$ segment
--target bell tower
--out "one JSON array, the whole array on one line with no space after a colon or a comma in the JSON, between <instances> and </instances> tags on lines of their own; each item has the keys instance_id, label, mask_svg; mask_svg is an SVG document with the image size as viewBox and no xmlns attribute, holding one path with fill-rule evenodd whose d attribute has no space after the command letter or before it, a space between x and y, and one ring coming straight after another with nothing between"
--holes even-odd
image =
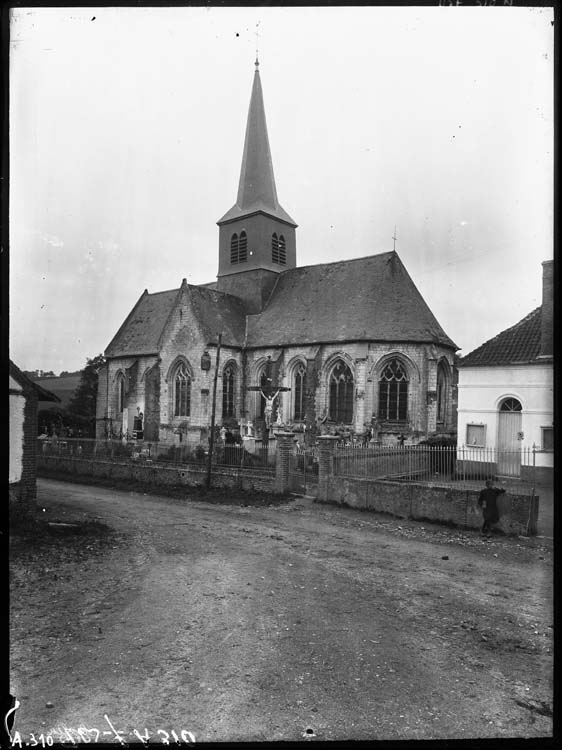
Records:
<instances>
[{"instance_id":1,"label":"bell tower","mask_svg":"<svg viewBox=\"0 0 562 750\"><path fill-rule=\"evenodd\" d=\"M296 266L296 253L295 230L297 225L278 202L267 130L258 60L256 59L253 85L248 115L238 193L236 203L217 223L219 227L219 265L217 279L217 289L240 297L245 303L248 313L261 312L279 273Z\"/></svg>"}]
</instances>

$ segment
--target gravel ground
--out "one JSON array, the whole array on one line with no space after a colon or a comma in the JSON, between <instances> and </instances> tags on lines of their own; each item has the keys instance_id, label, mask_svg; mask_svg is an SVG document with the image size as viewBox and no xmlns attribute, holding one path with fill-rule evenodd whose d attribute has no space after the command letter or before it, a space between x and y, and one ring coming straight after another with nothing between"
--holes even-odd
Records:
<instances>
[{"instance_id":1,"label":"gravel ground","mask_svg":"<svg viewBox=\"0 0 562 750\"><path fill-rule=\"evenodd\" d=\"M11 689L20 702L14 728L26 743L42 734L61 741L134 742L147 735L152 742L177 741L343 740L541 737L552 736L552 540L497 537L487 540L475 533L317 504L306 497L269 505L267 495L250 507L222 492L214 504L191 498L172 498L42 479L37 482L42 524L13 535L11 546Z\"/></svg>"}]
</instances>

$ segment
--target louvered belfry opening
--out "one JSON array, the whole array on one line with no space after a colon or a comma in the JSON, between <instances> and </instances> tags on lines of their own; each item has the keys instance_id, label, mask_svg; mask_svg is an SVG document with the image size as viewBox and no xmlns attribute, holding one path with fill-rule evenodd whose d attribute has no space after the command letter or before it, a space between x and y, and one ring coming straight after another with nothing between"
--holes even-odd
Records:
<instances>
[{"instance_id":1,"label":"louvered belfry opening","mask_svg":"<svg viewBox=\"0 0 562 750\"><path fill-rule=\"evenodd\" d=\"M247 261L247 234L243 229L238 236L237 232L231 236L230 251L230 263L233 264L243 263Z\"/></svg>"}]
</instances>

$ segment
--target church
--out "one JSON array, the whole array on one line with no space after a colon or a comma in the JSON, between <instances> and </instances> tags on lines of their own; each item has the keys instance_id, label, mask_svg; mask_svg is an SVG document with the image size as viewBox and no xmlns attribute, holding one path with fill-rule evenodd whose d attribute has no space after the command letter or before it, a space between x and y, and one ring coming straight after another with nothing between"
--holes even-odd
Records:
<instances>
[{"instance_id":1,"label":"church","mask_svg":"<svg viewBox=\"0 0 562 750\"><path fill-rule=\"evenodd\" d=\"M216 373L215 424L241 436L266 437L271 433L265 421L295 433L301 443L311 445L320 434L337 434L350 438L367 435L385 445L402 440L418 441L437 433L455 432L456 412L453 401L453 361L457 347L444 331L424 301L395 250L339 262L297 266L296 223L278 201L266 124L258 61L256 60L236 203L219 220L218 272L216 283L189 285L184 277L178 289L150 293L145 290L105 350L106 364L99 374L97 408L97 438L131 434L170 445L207 446L213 408L213 393ZM268 404L259 386L271 395L281 389Z\"/></svg>"}]
</instances>

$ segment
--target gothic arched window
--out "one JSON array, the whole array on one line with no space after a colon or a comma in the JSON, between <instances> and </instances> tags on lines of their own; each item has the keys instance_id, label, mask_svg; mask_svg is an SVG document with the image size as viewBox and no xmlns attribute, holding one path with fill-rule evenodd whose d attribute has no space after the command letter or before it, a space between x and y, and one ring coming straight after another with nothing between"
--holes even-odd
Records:
<instances>
[{"instance_id":1,"label":"gothic arched window","mask_svg":"<svg viewBox=\"0 0 562 750\"><path fill-rule=\"evenodd\" d=\"M353 419L354 391L354 385L353 376L349 368L343 361L339 360L333 368L329 378L329 415L330 419L337 422L349 424Z\"/></svg>"},{"instance_id":2,"label":"gothic arched window","mask_svg":"<svg viewBox=\"0 0 562 750\"><path fill-rule=\"evenodd\" d=\"M177 369L174 378L174 416L190 416L191 386L191 377L185 363L181 363Z\"/></svg>"},{"instance_id":3,"label":"gothic arched window","mask_svg":"<svg viewBox=\"0 0 562 750\"><path fill-rule=\"evenodd\" d=\"M117 379L116 391L117 401L117 413L120 414L123 412L125 403L125 379L124 374L120 373Z\"/></svg>"},{"instance_id":4,"label":"gothic arched window","mask_svg":"<svg viewBox=\"0 0 562 750\"><path fill-rule=\"evenodd\" d=\"M440 361L437 371L437 422L447 422L447 416L448 390L447 388L448 378L448 372L445 365Z\"/></svg>"},{"instance_id":5,"label":"gothic arched window","mask_svg":"<svg viewBox=\"0 0 562 750\"><path fill-rule=\"evenodd\" d=\"M297 421L302 421L305 417L305 384L306 370L305 366L301 361L295 368L293 372L293 381L292 385L293 391L293 418Z\"/></svg>"},{"instance_id":6,"label":"gothic arched window","mask_svg":"<svg viewBox=\"0 0 562 750\"><path fill-rule=\"evenodd\" d=\"M379 380L379 418L385 421L406 421L407 417L408 387L408 377L405 369L399 359L392 359L384 368Z\"/></svg>"},{"instance_id":7,"label":"gothic arched window","mask_svg":"<svg viewBox=\"0 0 562 750\"><path fill-rule=\"evenodd\" d=\"M234 417L235 413L234 401L235 383L235 367L233 364L229 364L223 371L223 375L222 412L223 418L228 417Z\"/></svg>"}]
</instances>

